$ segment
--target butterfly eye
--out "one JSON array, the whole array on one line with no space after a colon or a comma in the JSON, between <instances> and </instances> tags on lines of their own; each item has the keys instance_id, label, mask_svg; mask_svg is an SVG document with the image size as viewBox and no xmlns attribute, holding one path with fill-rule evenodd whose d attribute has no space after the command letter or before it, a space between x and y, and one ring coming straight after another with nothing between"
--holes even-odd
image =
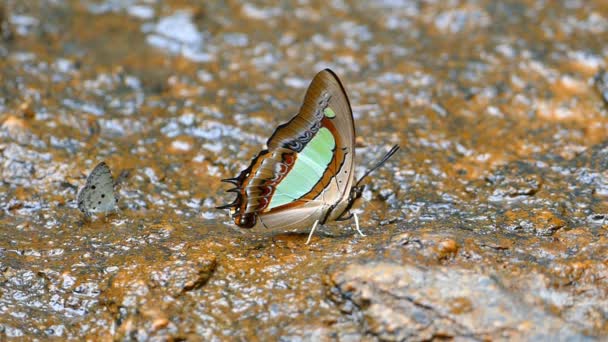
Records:
<instances>
[{"instance_id":1,"label":"butterfly eye","mask_svg":"<svg viewBox=\"0 0 608 342\"><path fill-rule=\"evenodd\" d=\"M246 228L251 228L255 225L256 221L256 215L253 213L246 213L235 218L235 223L241 227Z\"/></svg>"}]
</instances>

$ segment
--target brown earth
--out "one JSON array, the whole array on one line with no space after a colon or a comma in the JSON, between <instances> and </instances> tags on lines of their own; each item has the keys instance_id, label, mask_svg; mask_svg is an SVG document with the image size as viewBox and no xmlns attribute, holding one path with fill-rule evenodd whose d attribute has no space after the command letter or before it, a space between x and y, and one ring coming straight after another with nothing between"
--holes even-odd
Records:
<instances>
[{"instance_id":1,"label":"brown earth","mask_svg":"<svg viewBox=\"0 0 608 342\"><path fill-rule=\"evenodd\" d=\"M606 339L608 331L608 76L600 71L608 65L608 3L604 1L361 1L258 3L183 1L7 1L0 5L0 338L122 340L422 340L456 338L476 340L565 340ZM310 78L327 66L341 76L352 102L358 134L357 169L359 174L394 143L403 149L372 177L357 208L367 237L357 236L350 221L323 226L308 246L304 234L254 234L233 226L226 212L213 209L233 197L219 181L244 169L276 127L296 113ZM131 170L119 191L119 212L87 221L76 208L75 197L89 170L104 159L116 175Z\"/></svg>"}]
</instances>

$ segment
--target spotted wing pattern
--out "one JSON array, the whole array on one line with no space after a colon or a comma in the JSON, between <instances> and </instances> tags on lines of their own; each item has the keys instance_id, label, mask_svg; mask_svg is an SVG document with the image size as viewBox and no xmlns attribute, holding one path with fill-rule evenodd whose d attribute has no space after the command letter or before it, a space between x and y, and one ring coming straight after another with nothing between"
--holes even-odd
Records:
<instances>
[{"instance_id":1,"label":"spotted wing pattern","mask_svg":"<svg viewBox=\"0 0 608 342\"><path fill-rule=\"evenodd\" d=\"M114 190L114 181L110 170L105 162L101 162L93 169L87 178L86 184L80 191L77 198L78 208L86 215L90 215L96 213L108 212L114 210L118 201L117 195Z\"/></svg>"}]
</instances>

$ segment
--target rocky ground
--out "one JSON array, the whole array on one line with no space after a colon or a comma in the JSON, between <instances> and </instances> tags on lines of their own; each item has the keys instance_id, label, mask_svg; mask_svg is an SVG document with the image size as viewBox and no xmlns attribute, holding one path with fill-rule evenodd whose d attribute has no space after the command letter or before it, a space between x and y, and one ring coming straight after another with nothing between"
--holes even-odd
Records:
<instances>
[{"instance_id":1,"label":"rocky ground","mask_svg":"<svg viewBox=\"0 0 608 342\"><path fill-rule=\"evenodd\" d=\"M63 0L48 2L6 0L0 6L0 338L99 340L423 340L457 338L468 340L601 340L608 336L608 76L608 4L604 1L477 0L447 1L344 1L254 2ZM233 176L247 165L276 127L296 113L311 77L327 66L341 76L353 106L357 131L356 169L358 174L396 143L403 149L369 180L357 209L366 238L355 233L349 221L324 226L307 246L305 234L252 234L233 225L227 213L213 208L232 199L219 179ZM127 175L119 190L119 212L88 220L78 211L75 198L89 171L104 159L115 175Z\"/></svg>"}]
</instances>

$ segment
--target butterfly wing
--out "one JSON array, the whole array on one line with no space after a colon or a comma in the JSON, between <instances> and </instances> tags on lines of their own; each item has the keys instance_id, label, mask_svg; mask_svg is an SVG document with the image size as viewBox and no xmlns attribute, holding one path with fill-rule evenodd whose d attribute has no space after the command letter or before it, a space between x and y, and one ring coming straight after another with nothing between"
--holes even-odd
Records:
<instances>
[{"instance_id":1,"label":"butterfly wing","mask_svg":"<svg viewBox=\"0 0 608 342\"><path fill-rule=\"evenodd\" d=\"M343 202L347 202L353 180L354 140L354 123L351 108L345 91L337 76L327 68L316 75L308 89L302 106L298 114L288 122L278 127L267 142L268 149L261 152L239 176L225 181L235 184L236 188L229 191L238 193L235 202L220 208L230 208L237 225L244 228L251 228L259 225L271 229L278 228L289 230L310 226L316 220L325 222L339 206Z\"/></svg>"},{"instance_id":2,"label":"butterfly wing","mask_svg":"<svg viewBox=\"0 0 608 342\"><path fill-rule=\"evenodd\" d=\"M111 211L116 208L117 201L117 197L114 191L114 181L110 170L106 163L101 161L93 170L88 177L85 185L78 194L77 203L78 201L78 208L87 215L94 213L98 213Z\"/></svg>"},{"instance_id":3,"label":"butterfly wing","mask_svg":"<svg viewBox=\"0 0 608 342\"><path fill-rule=\"evenodd\" d=\"M334 178L336 184L325 191L323 202L332 203L347 197L353 180L355 129L351 107L345 90L337 75L329 69L325 69L317 74L309 86L302 106L298 114L287 123L278 127L267 143L270 150L281 147L288 148L301 153L306 147L308 143L313 143L323 138L327 142L324 147L330 148L332 139L334 140L333 153L338 155L332 160L331 165L324 165L321 153L312 153L307 163L316 163L323 167L326 166L327 176ZM329 179L325 179L320 183L325 187L329 186ZM320 148L315 147L315 152ZM321 192L316 190L315 194Z\"/></svg>"}]
</instances>

